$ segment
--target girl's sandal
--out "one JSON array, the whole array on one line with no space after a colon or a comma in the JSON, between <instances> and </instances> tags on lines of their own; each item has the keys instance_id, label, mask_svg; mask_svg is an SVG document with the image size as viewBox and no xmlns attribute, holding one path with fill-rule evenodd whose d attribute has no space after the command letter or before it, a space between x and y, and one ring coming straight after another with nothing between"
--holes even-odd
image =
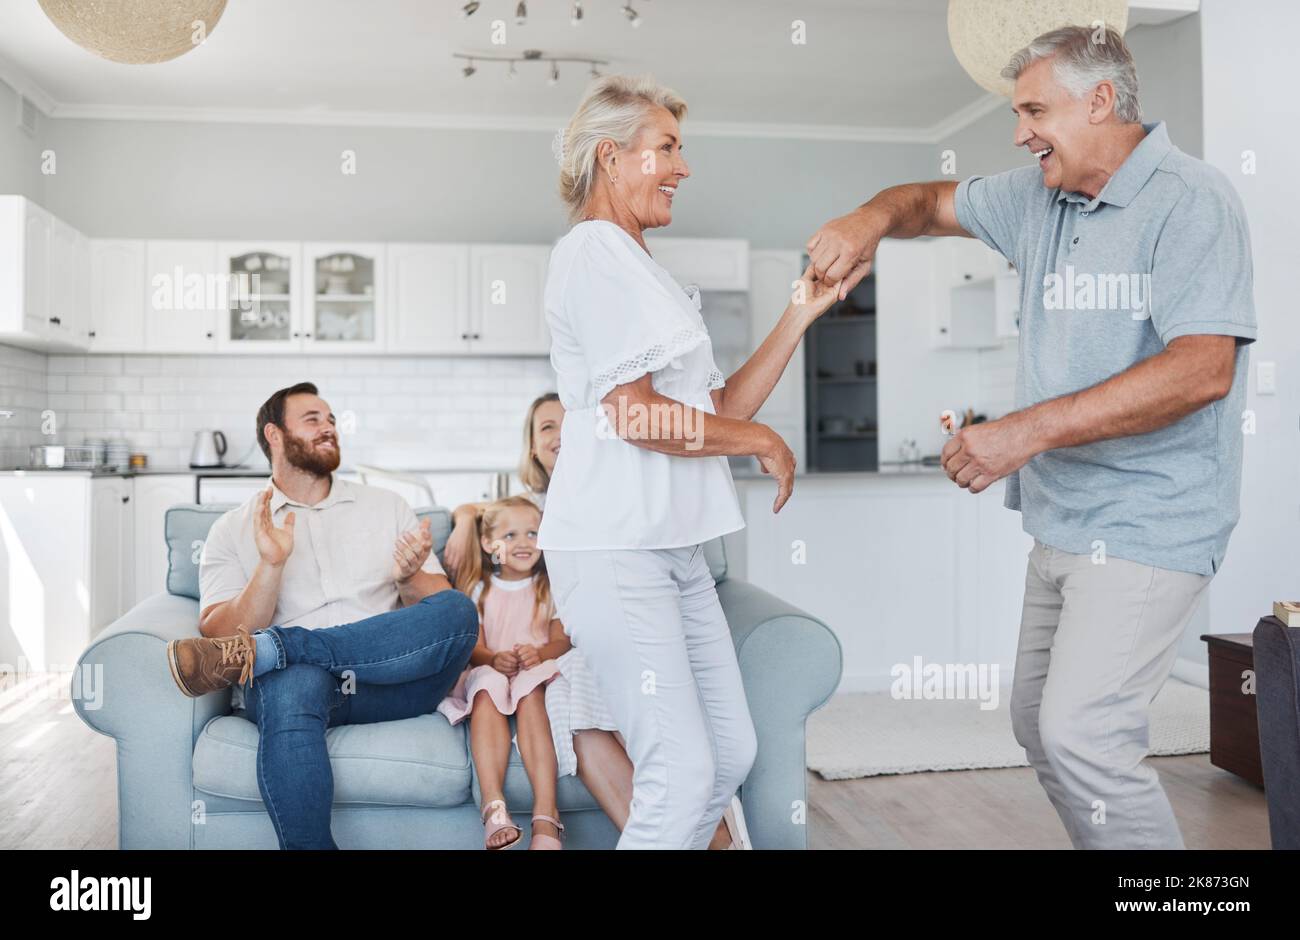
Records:
<instances>
[{"instance_id":1,"label":"girl's sandal","mask_svg":"<svg viewBox=\"0 0 1300 940\"><path fill-rule=\"evenodd\" d=\"M532 817L534 824L538 820L548 822L555 826L560 834L559 838L544 834L534 833L531 838L530 849L549 850L561 850L565 827L559 820L548 815L538 814Z\"/></svg>"},{"instance_id":2,"label":"girl's sandal","mask_svg":"<svg viewBox=\"0 0 1300 940\"><path fill-rule=\"evenodd\" d=\"M504 850L515 846L520 842L522 835L522 830L514 823L503 800L493 800L484 806L481 815L485 828L485 850ZM501 845L494 846L490 840L497 833L506 829L513 829L516 833L515 838ZM494 812L493 807L499 807Z\"/></svg>"}]
</instances>

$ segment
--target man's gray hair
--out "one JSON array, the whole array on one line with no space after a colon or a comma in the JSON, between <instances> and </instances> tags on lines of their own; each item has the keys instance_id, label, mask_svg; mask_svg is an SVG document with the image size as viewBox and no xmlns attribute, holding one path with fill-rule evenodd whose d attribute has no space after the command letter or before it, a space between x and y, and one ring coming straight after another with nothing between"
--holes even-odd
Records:
<instances>
[{"instance_id":1,"label":"man's gray hair","mask_svg":"<svg viewBox=\"0 0 1300 940\"><path fill-rule=\"evenodd\" d=\"M1121 35L1111 27L1066 26L1040 35L1012 56L1009 63L1001 72L1002 77L1014 81L1033 63L1051 57L1055 79L1076 99L1088 94L1102 81L1109 81L1115 92L1114 114L1123 122L1133 123L1141 121L1141 109L1138 97L1138 80L1134 61Z\"/></svg>"}]
</instances>

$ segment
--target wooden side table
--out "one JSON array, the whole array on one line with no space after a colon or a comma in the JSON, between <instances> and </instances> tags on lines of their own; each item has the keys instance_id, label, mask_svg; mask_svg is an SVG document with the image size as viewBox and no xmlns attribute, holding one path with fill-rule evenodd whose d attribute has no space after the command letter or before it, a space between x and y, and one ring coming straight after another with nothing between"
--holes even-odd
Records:
<instances>
[{"instance_id":1,"label":"wooden side table","mask_svg":"<svg viewBox=\"0 0 1300 940\"><path fill-rule=\"evenodd\" d=\"M1213 765L1237 775L1261 787L1264 783L1261 763L1253 673L1253 635L1249 633L1205 635L1200 637L1207 645L1209 672L1210 713L1210 760ZM1243 692L1248 680L1242 674L1251 672L1250 692Z\"/></svg>"}]
</instances>

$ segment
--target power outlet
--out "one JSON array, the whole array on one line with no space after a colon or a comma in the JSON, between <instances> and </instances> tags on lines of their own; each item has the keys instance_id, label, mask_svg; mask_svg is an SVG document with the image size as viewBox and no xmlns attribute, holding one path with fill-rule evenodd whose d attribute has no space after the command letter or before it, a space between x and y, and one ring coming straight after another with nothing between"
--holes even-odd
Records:
<instances>
[{"instance_id":1,"label":"power outlet","mask_svg":"<svg viewBox=\"0 0 1300 940\"><path fill-rule=\"evenodd\" d=\"M1276 395L1276 361L1260 361L1256 367L1256 394L1261 395Z\"/></svg>"}]
</instances>

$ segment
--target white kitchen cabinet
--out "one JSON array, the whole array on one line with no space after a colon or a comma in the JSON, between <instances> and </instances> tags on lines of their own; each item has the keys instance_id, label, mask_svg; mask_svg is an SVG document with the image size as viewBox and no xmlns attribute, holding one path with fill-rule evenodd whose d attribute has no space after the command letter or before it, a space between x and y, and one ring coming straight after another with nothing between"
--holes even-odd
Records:
<instances>
[{"instance_id":1,"label":"white kitchen cabinet","mask_svg":"<svg viewBox=\"0 0 1300 940\"><path fill-rule=\"evenodd\" d=\"M70 671L104 619L112 619L116 583L111 572L101 572L108 596L100 599L94 574L93 501L97 495L106 527L118 525L116 510L122 503L112 504L104 489L87 473L51 471L0 473L0 517L3 521L3 536L0 540L0 565L6 576L0 578L0 662L25 666L34 671Z\"/></svg>"},{"instance_id":2,"label":"white kitchen cabinet","mask_svg":"<svg viewBox=\"0 0 1300 940\"><path fill-rule=\"evenodd\" d=\"M304 348L317 352L376 352L384 348L385 245L376 243L307 243L302 246L303 297L302 340Z\"/></svg>"},{"instance_id":3,"label":"white kitchen cabinet","mask_svg":"<svg viewBox=\"0 0 1300 940\"><path fill-rule=\"evenodd\" d=\"M994 279L995 333L1000 338L1009 338L1018 336L1021 313L1021 285L1019 275L1013 268L999 273Z\"/></svg>"},{"instance_id":4,"label":"white kitchen cabinet","mask_svg":"<svg viewBox=\"0 0 1300 940\"><path fill-rule=\"evenodd\" d=\"M757 348L777 324L789 303L794 287L801 275L801 254L797 251L762 250L751 252L748 263L751 319L751 348ZM755 416L755 420L770 426L780 434L795 455L797 472L805 469L806 432L804 364L805 344L801 341L795 350L785 370L766 401Z\"/></svg>"},{"instance_id":5,"label":"white kitchen cabinet","mask_svg":"<svg viewBox=\"0 0 1300 940\"><path fill-rule=\"evenodd\" d=\"M696 284L701 290L749 291L751 278L749 269L751 255L747 241L739 239L651 237L645 240L652 258L682 285Z\"/></svg>"},{"instance_id":6,"label":"white kitchen cabinet","mask_svg":"<svg viewBox=\"0 0 1300 940\"><path fill-rule=\"evenodd\" d=\"M42 208L21 196L0 196L0 338L15 345L40 346L45 345L49 324L48 268L50 217Z\"/></svg>"},{"instance_id":7,"label":"white kitchen cabinet","mask_svg":"<svg viewBox=\"0 0 1300 940\"><path fill-rule=\"evenodd\" d=\"M220 351L251 353L289 353L301 350L305 331L301 307L301 244L294 242L224 242L217 245L219 267L223 274L232 276L232 298L219 316L217 343Z\"/></svg>"},{"instance_id":8,"label":"white kitchen cabinet","mask_svg":"<svg viewBox=\"0 0 1300 940\"><path fill-rule=\"evenodd\" d=\"M23 327L27 332L48 338L51 324L49 283L51 215L39 206L28 202L22 221L22 236L24 248L22 282L25 293L25 301L23 309Z\"/></svg>"},{"instance_id":9,"label":"white kitchen cabinet","mask_svg":"<svg viewBox=\"0 0 1300 940\"><path fill-rule=\"evenodd\" d=\"M196 240L149 240L146 245L144 322L143 335L145 350L152 353L201 353L216 351L218 320L227 299L227 279L218 260L216 242Z\"/></svg>"},{"instance_id":10,"label":"white kitchen cabinet","mask_svg":"<svg viewBox=\"0 0 1300 940\"><path fill-rule=\"evenodd\" d=\"M132 522L134 553L134 588L133 605L154 594L165 591L168 566L168 550L165 538L165 513L172 506L195 503L195 476L191 474L146 474L134 477L134 508Z\"/></svg>"},{"instance_id":11,"label":"white kitchen cabinet","mask_svg":"<svg viewBox=\"0 0 1300 940\"><path fill-rule=\"evenodd\" d=\"M48 280L49 308L47 336L52 347L66 349L85 349L87 344L85 329L88 311L78 306L79 291L78 286L83 276L82 265L84 255L79 248L84 237L70 225L51 215L49 219L48 253Z\"/></svg>"},{"instance_id":12,"label":"white kitchen cabinet","mask_svg":"<svg viewBox=\"0 0 1300 940\"><path fill-rule=\"evenodd\" d=\"M470 318L469 293L470 250L469 245L409 243L391 243L386 246L388 272L386 344L388 351L396 353L449 353L464 352L469 348Z\"/></svg>"},{"instance_id":13,"label":"white kitchen cabinet","mask_svg":"<svg viewBox=\"0 0 1300 940\"><path fill-rule=\"evenodd\" d=\"M134 604L134 534L131 478L105 477L91 480L90 564L91 578L90 628L92 636L117 619Z\"/></svg>"},{"instance_id":14,"label":"white kitchen cabinet","mask_svg":"<svg viewBox=\"0 0 1300 940\"><path fill-rule=\"evenodd\" d=\"M465 336L471 352L517 355L550 353L550 336L545 317L543 296L550 253L549 246L514 244L470 245L470 327Z\"/></svg>"},{"instance_id":15,"label":"white kitchen cabinet","mask_svg":"<svg viewBox=\"0 0 1300 940\"><path fill-rule=\"evenodd\" d=\"M931 336L934 346L961 349L992 348L1000 343L995 330L994 307L994 277L1006 266L1002 258L976 239L960 237L942 237L928 243L931 267L930 283L933 294L933 323Z\"/></svg>"},{"instance_id":16,"label":"white kitchen cabinet","mask_svg":"<svg viewBox=\"0 0 1300 940\"><path fill-rule=\"evenodd\" d=\"M145 241L136 239L91 239L89 244L90 266L90 303L87 330L89 352L138 352L144 349L143 319L146 301L145 256Z\"/></svg>"}]
</instances>

